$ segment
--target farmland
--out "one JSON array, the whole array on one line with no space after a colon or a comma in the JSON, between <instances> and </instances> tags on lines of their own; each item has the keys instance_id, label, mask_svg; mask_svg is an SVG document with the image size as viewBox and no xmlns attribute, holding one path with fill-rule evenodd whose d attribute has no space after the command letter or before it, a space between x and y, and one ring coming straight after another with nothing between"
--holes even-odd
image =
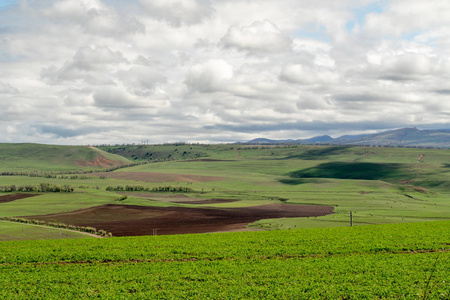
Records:
<instances>
[{"instance_id":1,"label":"farmland","mask_svg":"<svg viewBox=\"0 0 450 300\"><path fill-rule=\"evenodd\" d=\"M2 145L0 188L0 217L17 217L33 219L40 224L65 223L71 226L91 226L112 232L115 237L98 239L73 231L0 221L0 298L30 299L117 298L176 298L361 299L449 299L450 251L449 151L442 149L404 149L372 147L209 145L163 145L145 146L65 147L54 150L27 144L23 153L18 145ZM350 227L350 211L354 226Z\"/></svg>"},{"instance_id":2,"label":"farmland","mask_svg":"<svg viewBox=\"0 0 450 300\"><path fill-rule=\"evenodd\" d=\"M18 151L18 145L3 145L3 155L8 164L2 166L2 171L29 170L32 176L0 176L0 186L57 186L74 188L72 193L41 193L34 197L1 203L0 217L27 217L53 222L69 221L78 226L90 226L110 231L116 235L152 235L154 229L164 235L167 220L180 220L179 230L169 229L166 233L189 233L258 229L287 229L348 226L350 211L355 225L433 221L450 219L448 160L450 156L449 150L366 147L351 147L290 145L266 146L236 145L192 145L184 144L141 146L74 147L57 148L58 156L41 144L35 148L26 143L29 155L24 160L25 150ZM140 163L134 166L122 167L110 172L108 166L97 163L106 159L126 164ZM46 162L45 173L36 175L42 162ZM313 206L325 213L315 213L309 209ZM106 217L92 218L93 214ZM44 156L45 151L49 151L48 158ZM66 161L60 157L71 158ZM291 214L298 210L298 215ZM8 155L14 159L7 160Z\"/></svg>"},{"instance_id":3,"label":"farmland","mask_svg":"<svg viewBox=\"0 0 450 300\"><path fill-rule=\"evenodd\" d=\"M325 299L386 299L391 298L414 299L448 299L450 295L449 273L450 267L450 234L448 221L418 223L276 231L248 232L113 238L92 240L58 240L19 242L2 242L0 250L0 298L27 299L31 298L66 299L94 297L105 298L194 298L198 299L211 298Z\"/></svg>"}]
</instances>

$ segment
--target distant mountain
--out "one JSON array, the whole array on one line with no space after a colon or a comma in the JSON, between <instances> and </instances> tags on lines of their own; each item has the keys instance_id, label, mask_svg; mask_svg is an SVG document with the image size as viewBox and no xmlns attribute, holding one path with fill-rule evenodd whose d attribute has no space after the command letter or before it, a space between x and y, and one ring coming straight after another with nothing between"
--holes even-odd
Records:
<instances>
[{"instance_id":1,"label":"distant mountain","mask_svg":"<svg viewBox=\"0 0 450 300\"><path fill-rule=\"evenodd\" d=\"M347 144L352 145L356 144L361 145L372 145L395 146L417 146L440 147L450 147L450 130L420 130L416 128L404 128L400 129L394 130L352 138L342 139L343 137L333 140L333 143L340 144Z\"/></svg>"},{"instance_id":2,"label":"distant mountain","mask_svg":"<svg viewBox=\"0 0 450 300\"><path fill-rule=\"evenodd\" d=\"M410 146L433 147L450 147L450 130L420 130L416 128L404 128L402 129L392 130L374 134L360 135L345 135L334 139L327 135L319 136L308 139L286 140L274 140L262 138L255 139L248 142L250 144L284 144L288 143L293 144L321 144L344 145L360 145L383 146Z\"/></svg>"},{"instance_id":3,"label":"distant mountain","mask_svg":"<svg viewBox=\"0 0 450 300\"><path fill-rule=\"evenodd\" d=\"M292 144L297 142L291 139L287 140L275 140L263 138L259 138L243 143L256 144L286 144L284 143Z\"/></svg>"},{"instance_id":4,"label":"distant mountain","mask_svg":"<svg viewBox=\"0 0 450 300\"><path fill-rule=\"evenodd\" d=\"M301 139L295 140L291 139L285 140L275 140L263 138L258 138L247 142L245 143L252 144L303 144L320 143L324 143L329 142L334 140L333 138L327 135L321 135L323 136L318 136L308 139Z\"/></svg>"},{"instance_id":5,"label":"distant mountain","mask_svg":"<svg viewBox=\"0 0 450 300\"><path fill-rule=\"evenodd\" d=\"M334 140L331 136L327 135L321 135L323 136L318 136L308 139L302 140L302 141L314 143L324 143L329 142Z\"/></svg>"}]
</instances>

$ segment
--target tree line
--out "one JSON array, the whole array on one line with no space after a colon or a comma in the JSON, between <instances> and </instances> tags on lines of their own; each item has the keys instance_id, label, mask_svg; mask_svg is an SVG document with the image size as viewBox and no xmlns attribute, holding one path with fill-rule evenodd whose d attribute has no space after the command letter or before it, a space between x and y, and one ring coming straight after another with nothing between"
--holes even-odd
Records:
<instances>
[{"instance_id":1,"label":"tree line","mask_svg":"<svg viewBox=\"0 0 450 300\"><path fill-rule=\"evenodd\" d=\"M58 185L45 183L41 183L38 185L24 185L18 186L14 185L4 186L0 186L0 192L64 192L69 193L74 191L73 187L69 185Z\"/></svg>"},{"instance_id":2,"label":"tree line","mask_svg":"<svg viewBox=\"0 0 450 300\"><path fill-rule=\"evenodd\" d=\"M112 237L112 233L101 229L99 230L93 227L80 226L70 225L62 223L50 222L46 222L41 220L21 218L15 217L0 217L0 220L4 220L14 222L32 224L37 225L41 225L58 228L73 230L79 231L106 237Z\"/></svg>"},{"instance_id":3,"label":"tree line","mask_svg":"<svg viewBox=\"0 0 450 300\"><path fill-rule=\"evenodd\" d=\"M129 185L123 186L117 185L119 186L108 186L105 191L128 191L149 192L179 192L184 193L193 192L195 191L191 188L187 187L165 186L153 187L153 188L136 185L135 186Z\"/></svg>"},{"instance_id":4,"label":"tree line","mask_svg":"<svg viewBox=\"0 0 450 300\"><path fill-rule=\"evenodd\" d=\"M78 170L56 171L6 171L0 172L0 176L17 176L40 177L46 178L69 179L105 179L107 176L87 176L83 174L101 173L105 173L114 171L122 168L126 168L139 165L145 164L147 162L138 162L124 165L107 168L100 169Z\"/></svg>"}]
</instances>

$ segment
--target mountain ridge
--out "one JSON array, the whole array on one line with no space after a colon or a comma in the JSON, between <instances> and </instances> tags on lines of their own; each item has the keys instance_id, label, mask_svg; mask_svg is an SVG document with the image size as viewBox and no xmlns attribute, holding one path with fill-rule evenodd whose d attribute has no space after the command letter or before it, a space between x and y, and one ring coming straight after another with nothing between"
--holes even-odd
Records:
<instances>
[{"instance_id":1,"label":"mountain ridge","mask_svg":"<svg viewBox=\"0 0 450 300\"><path fill-rule=\"evenodd\" d=\"M450 129L421 130L414 127L410 128L404 128L384 131L379 133L372 134L350 135L345 135L335 138L325 135L318 136L307 139L299 139L277 140L263 138L259 138L246 142L248 144L320 144L343 145L359 145L382 146L411 146L434 147L450 147Z\"/></svg>"}]
</instances>

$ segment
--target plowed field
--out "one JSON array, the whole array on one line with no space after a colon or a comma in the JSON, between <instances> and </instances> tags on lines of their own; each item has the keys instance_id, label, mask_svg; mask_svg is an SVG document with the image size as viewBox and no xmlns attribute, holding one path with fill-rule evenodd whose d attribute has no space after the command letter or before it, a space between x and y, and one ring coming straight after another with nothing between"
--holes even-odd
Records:
<instances>
[{"instance_id":1,"label":"plowed field","mask_svg":"<svg viewBox=\"0 0 450 300\"><path fill-rule=\"evenodd\" d=\"M177 207L149 207L129 205L104 205L67 213L38 216L27 216L31 218L54 222L60 222L80 226L90 226L109 231L115 236L125 236L152 235L157 228L157 235L196 233L202 233L222 231L241 230L249 223L262 219L290 217L298 217L321 216L333 213L333 207L328 206L279 204L272 204L263 206L221 209Z\"/></svg>"},{"instance_id":2,"label":"plowed field","mask_svg":"<svg viewBox=\"0 0 450 300\"><path fill-rule=\"evenodd\" d=\"M31 194L19 193L15 193L17 194L12 194L1 196L0 197L0 203L5 203L14 201L35 196L37 196L40 194Z\"/></svg>"}]
</instances>

